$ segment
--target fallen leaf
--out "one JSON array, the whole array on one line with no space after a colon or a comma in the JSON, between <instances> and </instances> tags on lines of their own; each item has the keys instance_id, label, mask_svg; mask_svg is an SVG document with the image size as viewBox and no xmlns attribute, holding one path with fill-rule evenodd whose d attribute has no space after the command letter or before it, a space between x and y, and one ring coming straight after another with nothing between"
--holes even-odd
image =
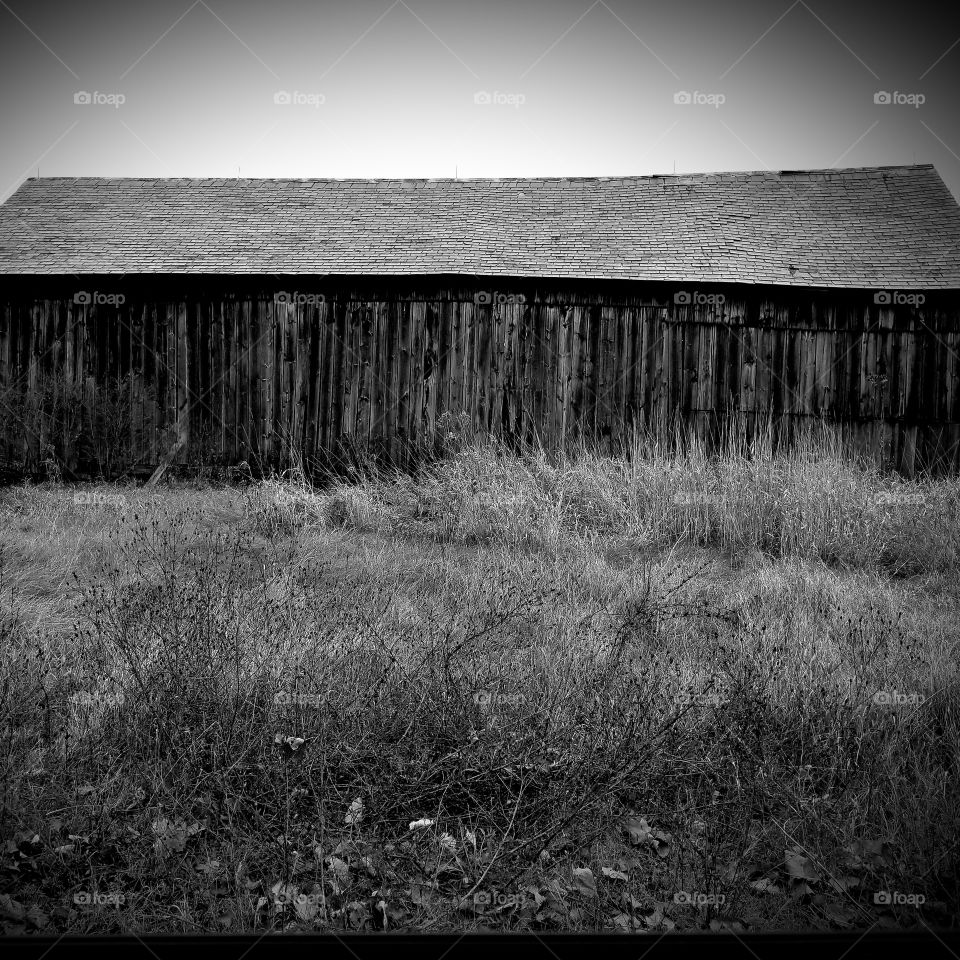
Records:
<instances>
[{"instance_id":1,"label":"fallen leaf","mask_svg":"<svg viewBox=\"0 0 960 960\"><path fill-rule=\"evenodd\" d=\"M624 823L624 828L628 835L631 844L635 846L649 846L654 848L659 856L663 858L669 854L672 840L671 836L663 831L651 827L645 818L639 817L630 817Z\"/></svg>"},{"instance_id":2,"label":"fallen leaf","mask_svg":"<svg viewBox=\"0 0 960 960\"><path fill-rule=\"evenodd\" d=\"M665 858L669 854L671 846L671 841L669 835L659 831L654 831L652 835L656 848L657 853L661 858Z\"/></svg>"},{"instance_id":3,"label":"fallen leaf","mask_svg":"<svg viewBox=\"0 0 960 960\"><path fill-rule=\"evenodd\" d=\"M189 825L181 820L174 821L164 818L160 818L152 823L152 828L156 838L154 845L155 850L162 855L172 852L181 852L185 850L188 838L194 835L204 828L202 824L196 822Z\"/></svg>"},{"instance_id":4,"label":"fallen leaf","mask_svg":"<svg viewBox=\"0 0 960 960\"><path fill-rule=\"evenodd\" d=\"M589 868L573 868L574 889L585 896L592 897L597 897L597 890L595 878L592 872Z\"/></svg>"},{"instance_id":5,"label":"fallen leaf","mask_svg":"<svg viewBox=\"0 0 960 960\"><path fill-rule=\"evenodd\" d=\"M538 908L545 902L546 898L542 895L537 887L531 885L525 888L526 891L531 894L535 902L536 907Z\"/></svg>"},{"instance_id":6,"label":"fallen leaf","mask_svg":"<svg viewBox=\"0 0 960 960\"><path fill-rule=\"evenodd\" d=\"M622 899L625 905L632 910L637 911L643 911L649 909L648 907L638 900L632 895L624 892Z\"/></svg>"},{"instance_id":7,"label":"fallen leaf","mask_svg":"<svg viewBox=\"0 0 960 960\"><path fill-rule=\"evenodd\" d=\"M624 825L626 831L632 844L636 845L640 845L647 842L651 835L651 829L645 818L632 817L627 820Z\"/></svg>"},{"instance_id":8,"label":"fallen leaf","mask_svg":"<svg viewBox=\"0 0 960 960\"><path fill-rule=\"evenodd\" d=\"M840 926L850 926L856 914L853 909L841 904L833 903L828 903L823 908L825 915L833 922Z\"/></svg>"},{"instance_id":9,"label":"fallen leaf","mask_svg":"<svg viewBox=\"0 0 960 960\"><path fill-rule=\"evenodd\" d=\"M756 881L750 883L750 887L754 890L760 893L771 894L777 894L782 893L782 888L772 880L766 877L762 877Z\"/></svg>"},{"instance_id":10,"label":"fallen leaf","mask_svg":"<svg viewBox=\"0 0 960 960\"><path fill-rule=\"evenodd\" d=\"M344 818L344 823L348 825L354 825L360 823L365 812L365 806L362 798L358 797L352 801Z\"/></svg>"},{"instance_id":11,"label":"fallen leaf","mask_svg":"<svg viewBox=\"0 0 960 960\"><path fill-rule=\"evenodd\" d=\"M861 880L854 876L842 876L838 878L830 878L828 882L830 887L835 890L842 893L860 886Z\"/></svg>"},{"instance_id":12,"label":"fallen leaf","mask_svg":"<svg viewBox=\"0 0 960 960\"><path fill-rule=\"evenodd\" d=\"M658 907L651 912L642 917L644 924L649 928L654 928L660 925L664 920L663 910Z\"/></svg>"},{"instance_id":13,"label":"fallen leaf","mask_svg":"<svg viewBox=\"0 0 960 960\"><path fill-rule=\"evenodd\" d=\"M456 839L450 833L444 833L440 838L439 842L442 849L446 850L448 852L455 853L457 849Z\"/></svg>"},{"instance_id":14,"label":"fallen leaf","mask_svg":"<svg viewBox=\"0 0 960 960\"><path fill-rule=\"evenodd\" d=\"M21 921L25 919L26 914L26 910L22 904L14 900L7 894L0 894L0 916L15 921Z\"/></svg>"},{"instance_id":15,"label":"fallen leaf","mask_svg":"<svg viewBox=\"0 0 960 960\"><path fill-rule=\"evenodd\" d=\"M859 839L847 846L848 861L851 866L859 868L870 867L881 867L887 865L892 851L889 843L878 840Z\"/></svg>"},{"instance_id":16,"label":"fallen leaf","mask_svg":"<svg viewBox=\"0 0 960 960\"><path fill-rule=\"evenodd\" d=\"M810 859L799 848L785 849L784 861L787 872L792 879L803 880L818 881L822 878Z\"/></svg>"},{"instance_id":17,"label":"fallen leaf","mask_svg":"<svg viewBox=\"0 0 960 960\"><path fill-rule=\"evenodd\" d=\"M611 880L628 881L629 879L628 875L618 870L606 867L602 867L601 870L603 876Z\"/></svg>"}]
</instances>

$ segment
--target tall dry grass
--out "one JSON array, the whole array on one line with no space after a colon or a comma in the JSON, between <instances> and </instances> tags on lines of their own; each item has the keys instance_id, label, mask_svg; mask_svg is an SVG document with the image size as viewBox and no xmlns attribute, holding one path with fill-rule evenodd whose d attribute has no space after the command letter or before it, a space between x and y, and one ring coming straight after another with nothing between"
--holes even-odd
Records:
<instances>
[{"instance_id":1,"label":"tall dry grass","mask_svg":"<svg viewBox=\"0 0 960 960\"><path fill-rule=\"evenodd\" d=\"M320 490L294 475L235 488L97 488L27 487L4 492L0 737L4 832L14 839L18 870L3 890L58 929L213 930L496 926L658 930L719 924L765 927L916 922L917 908L874 904L878 890L926 897L926 922L950 922L958 886L956 787L960 737L956 571L958 487L955 480L905 482L858 461L829 438L808 437L789 452L732 438L719 455L642 440L614 458L589 449L511 451L475 438L453 439L446 455L409 475L376 473ZM94 910L72 896L93 890L124 893L121 908ZM724 898L697 909L676 901L690 892Z\"/></svg>"},{"instance_id":2,"label":"tall dry grass","mask_svg":"<svg viewBox=\"0 0 960 960\"><path fill-rule=\"evenodd\" d=\"M835 432L822 425L802 432L789 448L779 450L769 427L747 442L743 431L727 433L719 450L709 454L694 437L680 446L636 433L617 456L603 455L583 442L556 454L535 446L517 452L483 438L456 445L455 454L426 465L415 475L370 471L366 481L335 484L333 493L317 500L310 490L298 502L294 487L277 490L293 509L316 509L325 519L364 529L413 529L456 542L466 540L560 551L572 542L591 539L655 549L680 545L718 548L734 556L750 552L820 561L845 568L875 567L899 576L954 569L960 557L960 480L954 478L905 480L859 458Z\"/></svg>"}]
</instances>

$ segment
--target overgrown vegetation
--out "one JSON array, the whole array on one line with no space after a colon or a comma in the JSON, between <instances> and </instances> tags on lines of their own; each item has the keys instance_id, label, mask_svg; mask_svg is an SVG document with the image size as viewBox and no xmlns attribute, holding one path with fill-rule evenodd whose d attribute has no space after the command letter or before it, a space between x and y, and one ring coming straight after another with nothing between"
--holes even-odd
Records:
<instances>
[{"instance_id":1,"label":"overgrown vegetation","mask_svg":"<svg viewBox=\"0 0 960 960\"><path fill-rule=\"evenodd\" d=\"M118 486L24 486L3 490L0 649L3 850L0 909L8 930L236 932L293 929L745 929L956 924L960 873L958 820L960 485L956 479L908 482L880 473L822 433L787 452L732 439L718 456L642 443L611 458L582 447L558 457L450 436L446 455L409 475L365 471L320 491L293 474L232 489L185 483L154 491Z\"/></svg>"},{"instance_id":2,"label":"overgrown vegetation","mask_svg":"<svg viewBox=\"0 0 960 960\"><path fill-rule=\"evenodd\" d=\"M101 479L115 479L125 475L144 455L148 448L146 426L132 414L137 407L150 411L156 407L155 389L149 385L139 387L131 375L99 381L92 379L82 382L65 379L62 375L38 371L32 380L23 376L0 386L0 402L8 421L10 448L4 452L13 456L13 472L43 468L41 475L61 479L79 469Z\"/></svg>"}]
</instances>

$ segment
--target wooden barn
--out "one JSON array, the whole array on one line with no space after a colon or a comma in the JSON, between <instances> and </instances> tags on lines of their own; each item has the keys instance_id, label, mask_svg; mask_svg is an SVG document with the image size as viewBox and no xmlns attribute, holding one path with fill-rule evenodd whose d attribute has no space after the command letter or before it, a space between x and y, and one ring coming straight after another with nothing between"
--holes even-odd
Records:
<instances>
[{"instance_id":1,"label":"wooden barn","mask_svg":"<svg viewBox=\"0 0 960 960\"><path fill-rule=\"evenodd\" d=\"M584 433L614 443L635 425L663 430L680 421L702 437L714 436L734 413L749 424L768 416L787 431L821 416L838 422L886 464L907 471L960 466L960 208L932 165L612 178L443 180L28 179L0 209L0 460L12 473L54 466L68 475L148 470L169 455L180 462L280 464L293 453L317 463L358 447L398 459L414 445L431 442L448 417L505 437L550 442Z\"/></svg>"}]
</instances>

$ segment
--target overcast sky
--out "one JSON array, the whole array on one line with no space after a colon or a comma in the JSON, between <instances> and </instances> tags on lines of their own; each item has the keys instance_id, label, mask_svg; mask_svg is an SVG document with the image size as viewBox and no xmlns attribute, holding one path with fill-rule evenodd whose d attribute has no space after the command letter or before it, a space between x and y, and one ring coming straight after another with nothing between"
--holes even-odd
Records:
<instances>
[{"instance_id":1,"label":"overcast sky","mask_svg":"<svg viewBox=\"0 0 960 960\"><path fill-rule=\"evenodd\" d=\"M0 200L31 176L246 177L467 177L624 175L932 163L960 198L960 12L925 0L898 6L801 0L722 2L608 0L353 0L329 2L223 0L65 3L45 0L0 0L0 168Z\"/></svg>"}]
</instances>

